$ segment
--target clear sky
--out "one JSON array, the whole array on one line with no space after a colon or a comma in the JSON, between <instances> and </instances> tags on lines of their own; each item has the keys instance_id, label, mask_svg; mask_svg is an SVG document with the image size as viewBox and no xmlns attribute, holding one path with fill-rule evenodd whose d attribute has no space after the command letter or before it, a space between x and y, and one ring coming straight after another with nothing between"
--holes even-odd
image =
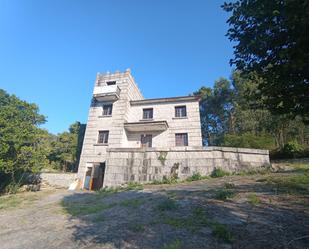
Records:
<instances>
[{"instance_id":1,"label":"clear sky","mask_svg":"<svg viewBox=\"0 0 309 249\"><path fill-rule=\"evenodd\" d=\"M226 23L228 16L220 7L224 0L123 0L22 0L0 0L0 88L25 100L39 105L41 113L47 116L47 122L43 127L54 133L63 132L72 123L76 121L86 122L96 73L101 72L130 69L145 98L150 98L187 95L203 86L213 86L214 81L221 76L229 78L231 71L229 61L233 52L232 45L225 35L228 27Z\"/></svg>"}]
</instances>

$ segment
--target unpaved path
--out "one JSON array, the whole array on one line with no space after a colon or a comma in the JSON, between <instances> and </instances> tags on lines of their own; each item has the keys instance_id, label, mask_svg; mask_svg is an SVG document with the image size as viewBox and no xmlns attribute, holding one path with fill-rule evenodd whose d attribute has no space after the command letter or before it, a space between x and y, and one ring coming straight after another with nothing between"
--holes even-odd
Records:
<instances>
[{"instance_id":1,"label":"unpaved path","mask_svg":"<svg viewBox=\"0 0 309 249\"><path fill-rule=\"evenodd\" d=\"M78 192L74 193L63 190L55 190L44 195L38 200L28 205L17 208L0 210L0 248L9 249L96 248L122 248L159 249L172 244L179 246L174 248L281 248L309 248L309 239L305 239L309 232L309 223L308 196L300 195L279 194L271 187L258 180L265 176L233 176L174 185L154 185L146 186L142 191L130 191L111 194L99 194L88 192ZM225 189L227 185L235 194L226 200L219 200L215 197L219 189ZM248 202L248 196L253 193L260 202L253 204Z\"/></svg>"}]
</instances>

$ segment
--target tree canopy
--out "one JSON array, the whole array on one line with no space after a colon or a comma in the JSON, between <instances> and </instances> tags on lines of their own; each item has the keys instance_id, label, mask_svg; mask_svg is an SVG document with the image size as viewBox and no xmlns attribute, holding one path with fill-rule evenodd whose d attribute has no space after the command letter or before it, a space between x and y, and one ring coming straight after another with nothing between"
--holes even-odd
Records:
<instances>
[{"instance_id":1,"label":"tree canopy","mask_svg":"<svg viewBox=\"0 0 309 249\"><path fill-rule=\"evenodd\" d=\"M45 116L41 115L37 105L29 103L20 99L14 95L10 95L0 88L0 193L5 188L19 186L25 178L26 173L36 173L44 169L42 168L66 171L77 171L80 154L86 125L76 122L70 126L69 131L54 135L39 127L39 125L43 124L46 120ZM15 190L7 189L9 192Z\"/></svg>"},{"instance_id":2,"label":"tree canopy","mask_svg":"<svg viewBox=\"0 0 309 249\"><path fill-rule=\"evenodd\" d=\"M248 75L248 73L255 72L263 79L259 84L256 93L262 101L261 103L269 109L272 113L279 114L284 114L294 117L298 116L302 117L305 122L309 122L309 69L308 65L309 57L309 2L305 0L240 0L226 3L222 6L225 11L231 12L231 17L226 21L230 26L227 33L228 38L235 43L234 49L234 57L230 63L236 65L237 69Z\"/></svg>"}]
</instances>

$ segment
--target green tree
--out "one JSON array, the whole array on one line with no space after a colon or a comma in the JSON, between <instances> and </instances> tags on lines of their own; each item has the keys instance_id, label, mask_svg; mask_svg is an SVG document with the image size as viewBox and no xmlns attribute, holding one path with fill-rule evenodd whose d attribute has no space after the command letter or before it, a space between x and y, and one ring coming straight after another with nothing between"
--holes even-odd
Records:
<instances>
[{"instance_id":1,"label":"green tree","mask_svg":"<svg viewBox=\"0 0 309 249\"><path fill-rule=\"evenodd\" d=\"M231 16L227 21L230 26L227 35L231 41L235 42L234 59L231 60L231 64L233 64L245 74L256 72L263 80L259 82L257 93L262 102L272 113L279 114L285 114L289 117L294 117L298 116L302 117L305 122L309 122L309 72L308 68L309 54L309 2L305 0L240 0L226 3L222 6L225 11L231 12Z\"/></svg>"},{"instance_id":2,"label":"green tree","mask_svg":"<svg viewBox=\"0 0 309 249\"><path fill-rule=\"evenodd\" d=\"M46 155L41 145L42 130L38 126L45 122L45 117L39 113L39 109L35 104L31 104L21 100L14 95L8 95L5 91L0 89L0 186L1 190L9 183L17 185L22 181L26 172L38 172L47 162Z\"/></svg>"}]
</instances>

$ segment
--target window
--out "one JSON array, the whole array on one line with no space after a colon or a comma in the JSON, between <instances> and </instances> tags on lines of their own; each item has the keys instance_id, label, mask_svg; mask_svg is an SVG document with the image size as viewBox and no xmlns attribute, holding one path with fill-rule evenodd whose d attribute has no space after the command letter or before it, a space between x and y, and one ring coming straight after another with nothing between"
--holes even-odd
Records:
<instances>
[{"instance_id":1,"label":"window","mask_svg":"<svg viewBox=\"0 0 309 249\"><path fill-rule=\"evenodd\" d=\"M143 109L143 119L153 119L153 108L149 108L147 109Z\"/></svg>"},{"instance_id":2,"label":"window","mask_svg":"<svg viewBox=\"0 0 309 249\"><path fill-rule=\"evenodd\" d=\"M176 133L175 136L176 146L188 146L188 134L186 133Z\"/></svg>"},{"instance_id":3,"label":"window","mask_svg":"<svg viewBox=\"0 0 309 249\"><path fill-rule=\"evenodd\" d=\"M106 144L108 143L109 131L99 131L98 142L100 144Z\"/></svg>"},{"instance_id":4,"label":"window","mask_svg":"<svg viewBox=\"0 0 309 249\"><path fill-rule=\"evenodd\" d=\"M187 115L186 106L176 106L175 109L175 117L187 117Z\"/></svg>"},{"instance_id":5,"label":"window","mask_svg":"<svg viewBox=\"0 0 309 249\"><path fill-rule=\"evenodd\" d=\"M109 81L105 83L108 85L116 85L116 81Z\"/></svg>"},{"instance_id":6,"label":"window","mask_svg":"<svg viewBox=\"0 0 309 249\"><path fill-rule=\"evenodd\" d=\"M103 105L103 116L111 116L112 114L112 104L107 104L109 105Z\"/></svg>"}]
</instances>

